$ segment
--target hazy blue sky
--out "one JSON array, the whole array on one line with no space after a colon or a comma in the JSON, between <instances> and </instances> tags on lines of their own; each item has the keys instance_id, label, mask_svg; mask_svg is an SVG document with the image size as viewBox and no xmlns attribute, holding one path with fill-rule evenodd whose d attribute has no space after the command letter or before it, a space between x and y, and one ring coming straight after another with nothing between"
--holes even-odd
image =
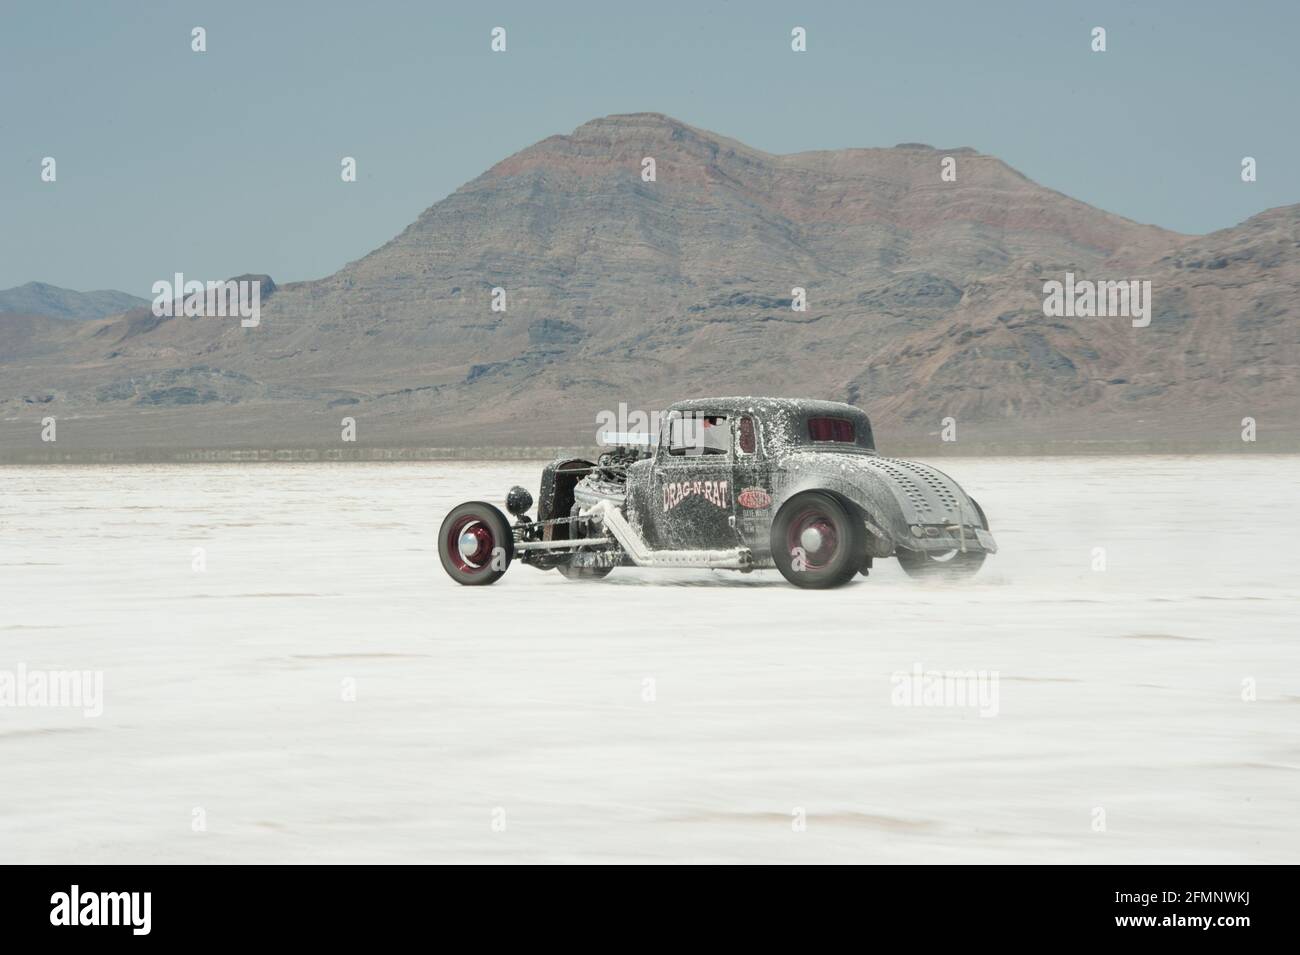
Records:
<instances>
[{"instance_id":1,"label":"hazy blue sky","mask_svg":"<svg viewBox=\"0 0 1300 955\"><path fill-rule=\"evenodd\" d=\"M536 2L245 2L0 0L0 289L35 279L78 289L116 288L147 296L152 282L178 271L204 280L258 270L282 282L324 276L390 239L424 209L500 159L545 137L610 113L658 111L773 152L917 142L971 146L1003 159L1038 182L1130 218L1192 233L1224 228L1266 208L1300 201L1297 187L1300 2L900 2ZM1238 170L1245 154L1258 160L1259 182L1243 185ZM340 182L340 158L358 158L359 182ZM508 29L508 53L489 52L490 29ZM790 52L790 28L808 29L808 53ZM208 30L208 53L190 52L190 29ZM1108 53L1089 51L1093 26L1108 30ZM57 159L57 184L39 181L43 156Z\"/></svg>"}]
</instances>

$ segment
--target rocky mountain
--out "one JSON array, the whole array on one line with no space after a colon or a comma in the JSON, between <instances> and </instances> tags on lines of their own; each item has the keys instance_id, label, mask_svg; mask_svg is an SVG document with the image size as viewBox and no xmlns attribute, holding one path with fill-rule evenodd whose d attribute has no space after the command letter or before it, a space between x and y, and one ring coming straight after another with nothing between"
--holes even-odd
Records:
<instances>
[{"instance_id":1,"label":"rocky mountain","mask_svg":"<svg viewBox=\"0 0 1300 955\"><path fill-rule=\"evenodd\" d=\"M893 449L1239 447L1242 417L1257 419L1261 444L1299 446L1300 205L1272 210L1225 231L1193 238L1117 217L1035 184L996 158L965 148L937 149L919 144L775 156L658 114L600 118L512 155L427 210L392 241L326 279L283 285L265 298L257 328L220 318L157 318L147 309L97 321L0 334L0 450L33 446L40 415L59 413L62 447L336 447L343 415L356 418L359 443L410 446L582 445L591 442L598 411L620 406L656 411L676 397L718 393L797 395L853 401L872 413L881 443ZM1150 281L1150 325L1136 328L1128 317L1047 317L1043 284L1068 274L1085 281ZM958 421L957 445L936 445L944 417ZM791 309L795 288L806 290L807 310ZM939 175L947 158L955 162L955 182ZM654 182L641 176L646 157L654 158Z\"/></svg>"},{"instance_id":2,"label":"rocky mountain","mask_svg":"<svg viewBox=\"0 0 1300 955\"><path fill-rule=\"evenodd\" d=\"M0 291L0 314L21 314L46 316L63 319L82 320L98 319L148 305L147 300L122 292L110 290L79 292L39 282L29 282L23 285Z\"/></svg>"}]
</instances>

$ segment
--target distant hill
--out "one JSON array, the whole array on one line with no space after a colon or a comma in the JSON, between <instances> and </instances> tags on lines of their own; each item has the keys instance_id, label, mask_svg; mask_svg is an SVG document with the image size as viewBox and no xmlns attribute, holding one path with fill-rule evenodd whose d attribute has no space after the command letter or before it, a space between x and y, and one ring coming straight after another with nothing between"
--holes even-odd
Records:
<instances>
[{"instance_id":1,"label":"distant hill","mask_svg":"<svg viewBox=\"0 0 1300 955\"><path fill-rule=\"evenodd\" d=\"M148 305L149 301L123 292L108 290L80 292L39 282L30 282L23 285L0 291L0 314L16 314L41 315L63 319L90 320L123 313L130 309Z\"/></svg>"},{"instance_id":2,"label":"distant hill","mask_svg":"<svg viewBox=\"0 0 1300 955\"><path fill-rule=\"evenodd\" d=\"M1262 447L1300 444L1300 205L1270 210L1230 229L1197 238L1126 220L1036 184L991 155L919 145L772 155L659 114L601 118L512 155L427 210L390 242L327 278L283 285L265 300L258 328L216 318L155 318L147 308L102 321L30 328L0 353L0 451L33 446L33 410L61 415L59 447L326 447L338 445L340 416L355 417L361 444L496 446L589 443L601 409L659 409L674 398L736 392L851 400L872 414L882 447L950 451L936 437L945 416L959 423L956 448L1239 447L1240 419L1256 418ZM1149 328L1134 328L1128 318L1050 318L1043 313L1043 285L1069 271L1081 278L1151 280L1154 310ZM807 289L808 311L790 309L794 287ZM940 180L942 158L955 158L957 181ZM642 181L642 158L656 160L656 182ZM491 310L493 287L505 288L506 311Z\"/></svg>"}]
</instances>

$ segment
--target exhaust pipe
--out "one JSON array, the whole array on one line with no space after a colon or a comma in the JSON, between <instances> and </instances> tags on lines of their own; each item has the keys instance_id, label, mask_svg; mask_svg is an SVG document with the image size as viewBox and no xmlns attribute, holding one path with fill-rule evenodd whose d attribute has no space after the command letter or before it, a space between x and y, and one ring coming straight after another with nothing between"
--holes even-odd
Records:
<instances>
[{"instance_id":1,"label":"exhaust pipe","mask_svg":"<svg viewBox=\"0 0 1300 955\"><path fill-rule=\"evenodd\" d=\"M619 545L636 566L665 568L680 567L745 570L753 567L752 553L747 547L727 550L655 550L649 547L641 536L627 521L619 509L610 501L603 499L580 513L601 526L618 541Z\"/></svg>"}]
</instances>

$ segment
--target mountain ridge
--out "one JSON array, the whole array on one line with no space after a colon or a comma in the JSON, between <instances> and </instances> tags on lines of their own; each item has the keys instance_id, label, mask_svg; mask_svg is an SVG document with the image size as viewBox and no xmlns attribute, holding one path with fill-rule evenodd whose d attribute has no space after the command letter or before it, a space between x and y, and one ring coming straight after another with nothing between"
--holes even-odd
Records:
<instances>
[{"instance_id":1,"label":"mountain ridge","mask_svg":"<svg viewBox=\"0 0 1300 955\"><path fill-rule=\"evenodd\" d=\"M208 319L106 318L66 332L57 349L0 356L9 388L0 391L0 445L21 441L22 395L44 388L52 406L92 421L124 447L174 445L201 434L211 446L311 445L336 439L340 406L358 419L360 440L384 444L504 445L571 444L594 431L595 412L624 403L650 411L675 398L725 391L853 399L903 441L927 440L945 416L957 418L968 446L1016 437L1087 442L1104 435L1142 442L1155 434L1196 443L1210 415L1220 433L1253 411L1297 439L1295 292L1299 290L1300 206L1280 207L1208 236L1187 236L1115 216L1034 183L1000 160L975 151L898 147L812 151L776 156L658 114L601 117L508 156L424 211L392 239L323 279L284 284L266 304L256 330ZM1043 283L1068 271L1087 278L1151 280L1156 311L1149 329L1133 329L1126 319L1057 320L1043 316ZM943 156L956 157L957 182L939 180ZM790 309L795 287L807 289L808 311ZM656 181L642 181L641 160L656 159ZM506 311L492 311L493 288L504 288Z\"/></svg>"},{"instance_id":2,"label":"mountain ridge","mask_svg":"<svg viewBox=\"0 0 1300 955\"><path fill-rule=\"evenodd\" d=\"M33 281L0 291L0 314L44 315L55 318L74 320L88 320L102 318L148 304L148 300L116 290L99 290L81 292L37 281Z\"/></svg>"}]
</instances>

